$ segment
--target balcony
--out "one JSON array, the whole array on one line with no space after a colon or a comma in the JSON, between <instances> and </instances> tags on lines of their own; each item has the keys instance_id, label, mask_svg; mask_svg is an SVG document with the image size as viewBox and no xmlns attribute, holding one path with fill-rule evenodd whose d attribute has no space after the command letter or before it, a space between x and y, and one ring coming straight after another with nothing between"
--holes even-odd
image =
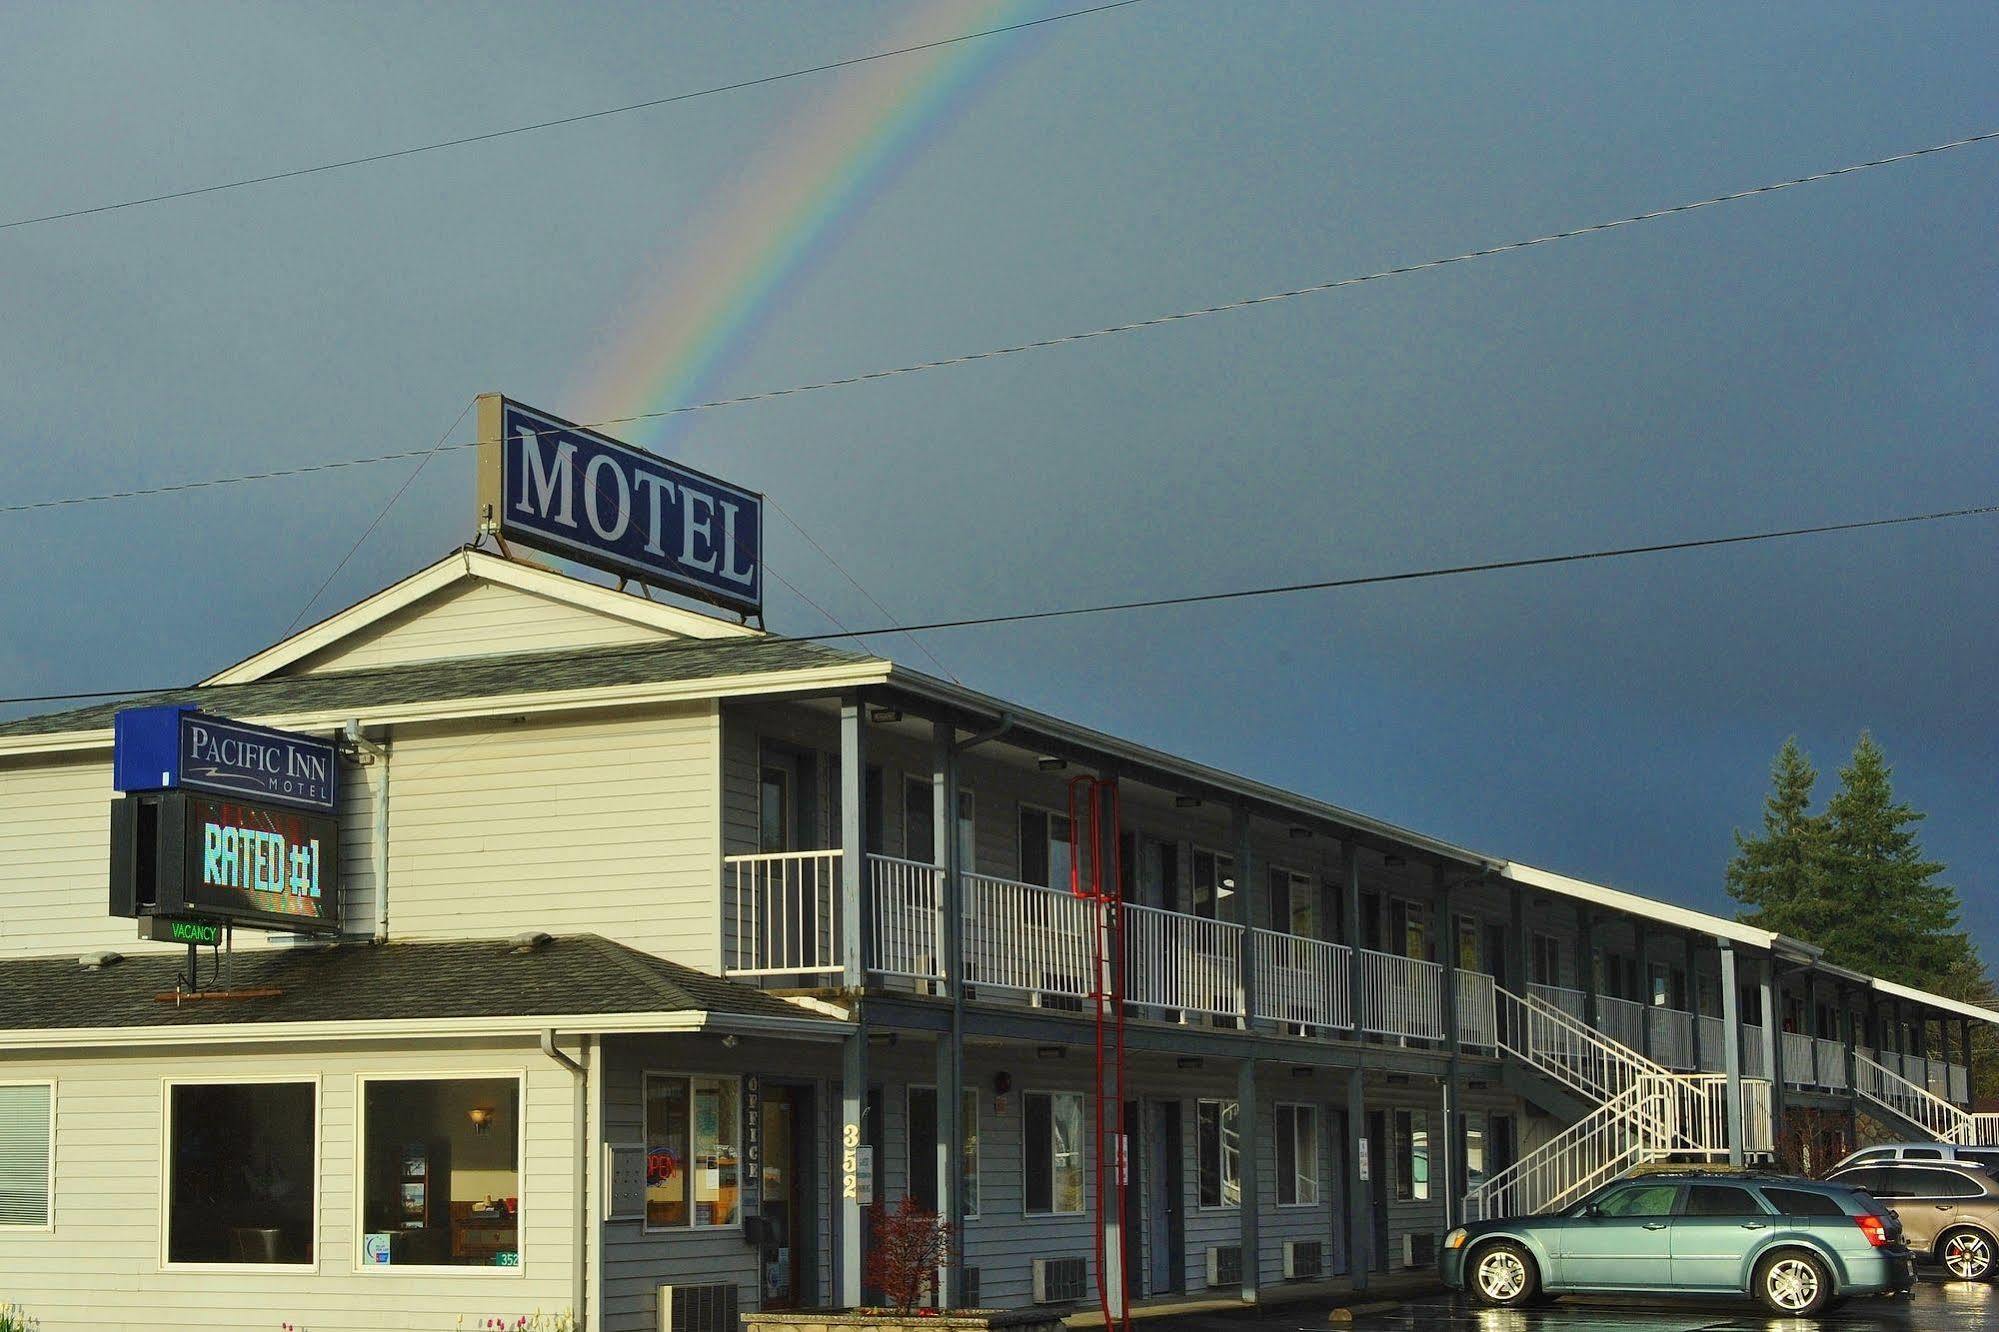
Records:
<instances>
[{"instance_id":1,"label":"balcony","mask_svg":"<svg viewBox=\"0 0 1999 1332\"><path fill-rule=\"evenodd\" d=\"M1368 1035L1395 1040L1442 1041L1444 1032L1440 965L1306 937L1138 905L1123 908L1123 991L1127 1014L1142 1019L1223 1025L1257 1021L1303 1036ZM1107 941L1100 937L1098 914L1089 902L1062 891L979 873L963 874L963 980L973 997L1082 1012L1101 989ZM727 975L814 985L843 974L840 850L726 856L723 867L723 967ZM942 869L927 863L870 854L866 886L873 925L861 948L869 979L928 988L943 983L946 934ZM1458 1011L1467 1046L1493 1046L1492 978L1460 971ZM1359 1014L1352 1010L1356 966L1360 987Z\"/></svg>"}]
</instances>

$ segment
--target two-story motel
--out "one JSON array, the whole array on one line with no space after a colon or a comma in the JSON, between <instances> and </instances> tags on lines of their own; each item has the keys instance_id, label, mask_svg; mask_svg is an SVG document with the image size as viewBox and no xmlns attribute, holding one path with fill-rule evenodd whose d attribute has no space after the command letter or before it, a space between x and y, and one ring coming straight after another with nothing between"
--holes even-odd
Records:
<instances>
[{"instance_id":1,"label":"two-story motel","mask_svg":"<svg viewBox=\"0 0 1999 1332\"><path fill-rule=\"evenodd\" d=\"M1809 942L1469 850L833 647L783 638L467 549L185 691L0 724L0 1294L59 1328L442 1328L494 1315L573 1309L591 1329L730 1331L737 1310L860 1300L861 1206L909 1194L963 1221L962 1255L940 1284L954 1304L1092 1300L1101 1231L1135 1299L1240 1296L1426 1265L1455 1219L1554 1204L1649 1156L1758 1154L1791 1122L1850 1139L1856 1115L1897 1133L1991 1139L1999 1125L1968 1113L1970 1026L1999 1014L1825 964ZM119 707L179 700L214 714L340 739L341 939L316 943L237 932L232 956L140 941L105 909L112 719ZM1095 1095L1095 909L1069 892L1070 864L1116 853L1127 1079L1121 1105ZM1099 1218L1098 1130L1125 1134L1125 1217ZM1115 779L1121 808L1114 833L1071 811L1076 776Z\"/></svg>"}]
</instances>

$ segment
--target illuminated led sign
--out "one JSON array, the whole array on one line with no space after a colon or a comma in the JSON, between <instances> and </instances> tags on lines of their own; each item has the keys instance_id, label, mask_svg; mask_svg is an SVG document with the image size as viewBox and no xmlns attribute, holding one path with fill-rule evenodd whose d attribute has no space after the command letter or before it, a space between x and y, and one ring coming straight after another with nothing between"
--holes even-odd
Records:
<instances>
[{"instance_id":1,"label":"illuminated led sign","mask_svg":"<svg viewBox=\"0 0 1999 1332\"><path fill-rule=\"evenodd\" d=\"M284 932L329 933L339 931L339 830L336 818L284 806L188 792L130 795L112 803L111 915L139 918L188 918Z\"/></svg>"},{"instance_id":2,"label":"illuminated led sign","mask_svg":"<svg viewBox=\"0 0 1999 1332\"><path fill-rule=\"evenodd\" d=\"M482 529L514 542L749 614L760 613L763 584L761 562L762 496L502 397L486 394L479 399L478 499Z\"/></svg>"}]
</instances>

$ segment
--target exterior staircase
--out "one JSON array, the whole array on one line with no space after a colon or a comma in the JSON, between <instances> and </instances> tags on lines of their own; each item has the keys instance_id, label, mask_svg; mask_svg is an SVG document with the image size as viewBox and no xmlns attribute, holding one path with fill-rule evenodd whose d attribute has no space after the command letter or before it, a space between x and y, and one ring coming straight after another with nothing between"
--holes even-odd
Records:
<instances>
[{"instance_id":1,"label":"exterior staircase","mask_svg":"<svg viewBox=\"0 0 1999 1332\"><path fill-rule=\"evenodd\" d=\"M1999 1114L1979 1114L1964 1110L1856 1051L1854 1089L1885 1123L1916 1138L1966 1145L1999 1145Z\"/></svg>"},{"instance_id":2,"label":"exterior staircase","mask_svg":"<svg viewBox=\"0 0 1999 1332\"><path fill-rule=\"evenodd\" d=\"M1639 1164L1667 1158L1712 1157L1729 1152L1726 1075L1674 1073L1542 999L1496 989L1498 1041L1501 1053L1559 1089L1557 1097L1593 1107L1563 1132L1484 1181L1465 1196L1467 1220L1536 1213L1558 1208ZM1743 1079L1746 1152L1770 1150L1767 1082Z\"/></svg>"}]
</instances>

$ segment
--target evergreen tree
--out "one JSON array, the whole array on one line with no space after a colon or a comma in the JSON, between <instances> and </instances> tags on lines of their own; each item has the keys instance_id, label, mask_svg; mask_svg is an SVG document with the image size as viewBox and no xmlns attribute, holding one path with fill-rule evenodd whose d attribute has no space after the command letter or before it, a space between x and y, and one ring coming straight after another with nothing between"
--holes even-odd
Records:
<instances>
[{"instance_id":1,"label":"evergreen tree","mask_svg":"<svg viewBox=\"0 0 1999 1332\"><path fill-rule=\"evenodd\" d=\"M1914 827L1924 816L1893 796L1889 765L1878 745L1864 731L1825 811L1821 854L1823 898L1830 907L1819 934L1801 936L1821 945L1834 963L1932 990L1976 959L1972 944L1959 925L1956 890L1937 879L1946 867L1924 858Z\"/></svg>"},{"instance_id":2,"label":"evergreen tree","mask_svg":"<svg viewBox=\"0 0 1999 1332\"><path fill-rule=\"evenodd\" d=\"M1831 923L1832 905L1828 900L1824 878L1824 819L1809 812L1817 774L1793 736L1786 740L1772 764L1772 788L1764 803L1762 835L1748 838L1738 829L1734 835L1736 853L1726 870L1726 886L1731 896L1746 908L1739 916L1747 924L1816 942Z\"/></svg>"}]
</instances>

